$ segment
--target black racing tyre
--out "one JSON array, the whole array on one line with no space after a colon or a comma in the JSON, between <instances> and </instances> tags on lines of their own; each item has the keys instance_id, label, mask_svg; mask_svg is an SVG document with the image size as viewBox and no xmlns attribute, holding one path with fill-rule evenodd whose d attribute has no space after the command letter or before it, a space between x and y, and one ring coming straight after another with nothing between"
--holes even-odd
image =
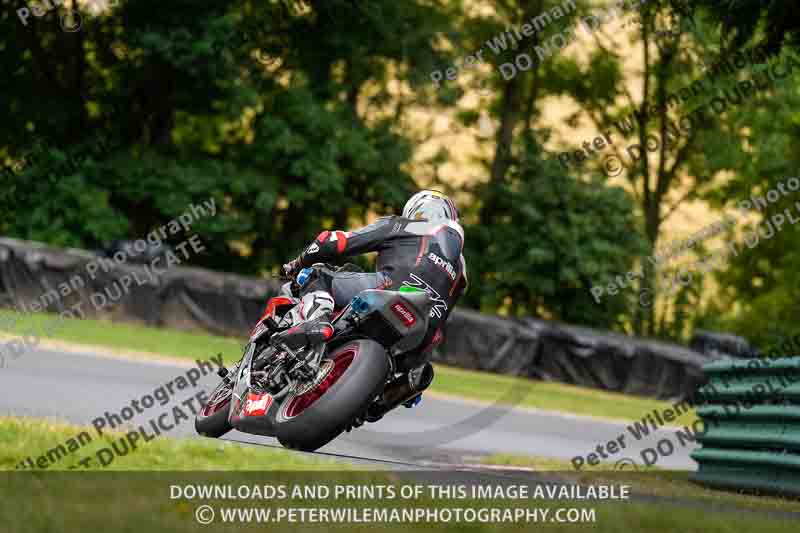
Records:
<instances>
[{"instance_id":1,"label":"black racing tyre","mask_svg":"<svg viewBox=\"0 0 800 533\"><path fill-rule=\"evenodd\" d=\"M233 428L228 419L229 409L231 397L231 386L223 381L217 387L211 395L208 401L197 414L195 420L195 429L198 434L208 437L217 438L229 432Z\"/></svg>"},{"instance_id":2,"label":"black racing tyre","mask_svg":"<svg viewBox=\"0 0 800 533\"><path fill-rule=\"evenodd\" d=\"M335 438L351 424L355 418L361 415L384 387L390 369L388 355L382 346L371 340L357 340L338 348L326 357L329 368L324 378L313 388L298 395L294 395L283 402L276 416L276 435L280 443L287 448L309 451L313 451L323 446Z\"/></svg>"}]
</instances>

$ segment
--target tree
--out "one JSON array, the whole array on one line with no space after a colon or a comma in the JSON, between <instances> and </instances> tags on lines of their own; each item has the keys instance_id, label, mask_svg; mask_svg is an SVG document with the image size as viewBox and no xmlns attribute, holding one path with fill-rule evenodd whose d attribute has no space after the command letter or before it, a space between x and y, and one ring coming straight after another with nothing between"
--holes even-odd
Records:
<instances>
[{"instance_id":1,"label":"tree","mask_svg":"<svg viewBox=\"0 0 800 533\"><path fill-rule=\"evenodd\" d=\"M587 118L600 131L617 139L611 145L616 162L612 170L621 170L635 195L643 221L643 233L648 243L648 254L639 261L643 275L639 287L639 300L646 294L658 294L657 276L669 274L670 267L651 260L652 255L658 248L664 223L687 201L700 198L713 184L707 156L711 145L718 149L715 156L726 157L735 149L719 138L720 118L707 108L715 80L710 73L714 53L706 43L709 30L673 1L649 2L639 7L637 19L631 21L630 41L639 55L641 67L635 74L636 91L629 91L629 75L623 74L619 44L612 38L595 33L598 49L583 66L575 63L560 66L566 74L565 91L571 93L582 108L572 119ZM673 299L658 298L657 305L635 307L632 330L638 334L663 336L676 333L669 325L668 315L684 314L686 308L697 304L698 290L688 288ZM609 172L608 159L599 158L587 167Z\"/></svg>"},{"instance_id":2,"label":"tree","mask_svg":"<svg viewBox=\"0 0 800 533\"><path fill-rule=\"evenodd\" d=\"M717 282L722 288L717 297L713 299L707 312L699 317L703 326L736 331L764 349L800 332L796 325L800 316L798 284L800 257L796 251L800 245L800 227L789 218L777 228L776 214L786 217L786 211L797 221L800 193L787 189L789 180L798 176L798 139L800 135L800 117L796 110L800 104L800 62L793 52L786 51L772 63L788 72L792 64L791 75L783 79L776 79L770 87L756 95L748 105L732 110L726 115L731 129L739 134L734 138L740 149L738 157L715 161L720 169L735 173L735 177L708 197L713 204L739 214L739 226L727 236L731 247L729 268L717 274ZM741 213L740 208L752 205L749 212ZM780 186L787 194L780 193Z\"/></svg>"},{"instance_id":3,"label":"tree","mask_svg":"<svg viewBox=\"0 0 800 533\"><path fill-rule=\"evenodd\" d=\"M194 229L202 234L208 252L196 264L248 274L268 270L292 256L323 227L364 223L369 215L400 206L415 185L405 166L413 153L412 142L394 127L393 114L383 111L391 102L390 81L416 87L442 54L435 50L429 36L450 26L451 12L437 2L352 2L344 0L245 2L176 2L165 10L155 1L124 2L94 19L86 19L82 32L60 32L57 10L24 26L8 16L3 21L4 66L11 75L1 104L9 120L0 140L6 164L20 166L20 172L8 173L0 230L9 235L64 245L94 248L114 239L138 238L181 213L189 203L214 197L220 209L216 218L200 221ZM24 159L37 141L44 147L25 163ZM112 149L96 149L100 140L108 141Z\"/></svg>"},{"instance_id":4,"label":"tree","mask_svg":"<svg viewBox=\"0 0 800 533\"><path fill-rule=\"evenodd\" d=\"M595 302L590 292L595 280L623 274L630 268L636 255L644 251L644 242L636 230L633 201L622 188L608 186L601 180L584 182L562 172L558 163L544 158L540 147L534 144L521 148L521 159L513 162L502 180L492 180L475 188L476 198L492 199L492 213L480 223L468 225L467 251L473 288L466 295L466 300L485 310L502 309L514 315L531 314L564 321L609 328L622 326L628 309L626 300L610 298ZM472 206L470 215L487 214L482 200Z\"/></svg>"},{"instance_id":5,"label":"tree","mask_svg":"<svg viewBox=\"0 0 800 533\"><path fill-rule=\"evenodd\" d=\"M466 296L467 302L484 310L500 309L513 314L529 314L605 327L622 324L628 302L608 300L598 307L589 291L597 277L627 272L642 247L636 232L629 195L618 188L612 188L599 179L579 179L562 171L541 149L550 133L542 118L543 99L562 90L564 77L546 62L528 61L542 41L574 24L578 11L565 8L565 2L537 1L500 1L492 15L466 19L457 55L468 56L482 50L491 72L479 68L472 78L465 76L454 84L467 92L476 85L491 88L480 96L477 109L468 97L459 102L459 118L466 128L479 123L486 109L497 124L495 137L486 140L492 155L482 161L489 179L468 189L475 202L466 211L467 253L473 287ZM520 63L523 67L509 77L499 66ZM538 16L540 32L523 31Z\"/></svg>"},{"instance_id":6,"label":"tree","mask_svg":"<svg viewBox=\"0 0 800 533\"><path fill-rule=\"evenodd\" d=\"M722 30L723 42L731 49L743 46L748 43L765 45L770 53L777 53L785 43L793 47L797 45L797 33L800 28L800 21L794 11L796 3L791 0L771 0L767 2L760 0L697 0L688 7L698 12L707 12L711 14L711 18Z\"/></svg>"}]
</instances>

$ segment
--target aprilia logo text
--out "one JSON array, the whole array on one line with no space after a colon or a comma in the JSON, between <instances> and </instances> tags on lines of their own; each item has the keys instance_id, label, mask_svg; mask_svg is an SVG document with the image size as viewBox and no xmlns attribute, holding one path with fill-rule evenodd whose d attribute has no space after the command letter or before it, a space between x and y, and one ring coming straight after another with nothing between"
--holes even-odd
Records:
<instances>
[{"instance_id":1,"label":"aprilia logo text","mask_svg":"<svg viewBox=\"0 0 800 533\"><path fill-rule=\"evenodd\" d=\"M400 303L396 303L391 306L391 308L397 317L402 321L407 328L410 328L416 322L416 318L413 313Z\"/></svg>"},{"instance_id":2,"label":"aprilia logo text","mask_svg":"<svg viewBox=\"0 0 800 533\"><path fill-rule=\"evenodd\" d=\"M430 252L428 258L432 261L438 266L444 270L454 282L456 278L456 273L454 268L451 263L432 252Z\"/></svg>"}]
</instances>

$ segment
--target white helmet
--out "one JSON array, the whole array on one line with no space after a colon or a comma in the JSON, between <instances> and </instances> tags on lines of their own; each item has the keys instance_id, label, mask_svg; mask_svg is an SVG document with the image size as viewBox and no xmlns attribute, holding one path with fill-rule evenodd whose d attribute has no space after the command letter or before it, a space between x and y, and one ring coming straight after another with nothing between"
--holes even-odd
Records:
<instances>
[{"instance_id":1,"label":"white helmet","mask_svg":"<svg viewBox=\"0 0 800 533\"><path fill-rule=\"evenodd\" d=\"M431 221L443 219L458 221L458 212L454 203L445 195L437 191L429 190L423 190L412 196L405 205L403 211L402 216L409 219L416 220L422 219Z\"/></svg>"}]
</instances>

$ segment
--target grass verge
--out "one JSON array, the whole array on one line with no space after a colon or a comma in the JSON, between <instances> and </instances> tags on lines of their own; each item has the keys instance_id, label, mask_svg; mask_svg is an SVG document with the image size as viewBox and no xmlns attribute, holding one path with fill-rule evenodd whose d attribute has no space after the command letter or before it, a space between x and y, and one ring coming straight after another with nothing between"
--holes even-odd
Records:
<instances>
[{"instance_id":1,"label":"grass verge","mask_svg":"<svg viewBox=\"0 0 800 533\"><path fill-rule=\"evenodd\" d=\"M557 383L543 382L509 376L465 370L436 364L436 378L430 390L435 393L486 402L500 402L538 409L621 420L630 422L641 418L656 409L660 411L671 408L672 403ZM166 356L196 359L205 359L217 353L222 353L225 361L231 363L237 361L241 355L243 340L200 333L193 333L99 320L66 319L50 338L57 340L121 350L134 350L142 355ZM4 310L0 314L0 329L19 334L29 331L40 331L45 321L56 320L54 316L42 313L21 318L9 329L6 318L16 313ZM695 418L694 411L687 411L674 421L674 425L682 426L691 423Z\"/></svg>"},{"instance_id":2,"label":"grass verge","mask_svg":"<svg viewBox=\"0 0 800 533\"><path fill-rule=\"evenodd\" d=\"M342 469L351 471L350 465L334 462L275 448L240 446L234 443L211 439L175 439L167 437L158 437L146 443L139 441L134 449L120 446L120 440L126 436L123 432L106 432L101 436L93 437L90 442L73 447L66 444L72 439L74 443L78 443L76 436L83 432L89 436L96 435L94 428L77 426L43 419L0 417L0 470L14 470L23 459L30 456L34 462L41 453L57 459L48 465L47 471L62 471L74 466L79 470L198 471L216 470L233 471L249 470L268 471L293 471ZM103 448L111 450L116 454L104 467L97 459L97 452ZM85 467L79 462L91 456ZM56 451L59 444L63 446L62 450Z\"/></svg>"},{"instance_id":3,"label":"grass verge","mask_svg":"<svg viewBox=\"0 0 800 533\"><path fill-rule=\"evenodd\" d=\"M428 532L432 531L513 533L532 530L563 533L590 530L602 533L636 532L641 533L733 533L739 531L758 531L762 533L788 533L796 530L797 522L780 517L743 513L735 509L704 508L700 517L695 506L687 507L661 500L647 501L546 500L470 497L456 499L436 498L424 490L418 498L363 496L340 498L310 495L305 490L341 486L371 488L394 485L396 494L402 494L400 487L419 484L413 473L364 472L279 450L246 448L217 441L186 441L160 437L106 469L112 472L7 472L4 495L0 502L0 528L18 533L37 533L45 531L188 532L200 530L197 518L200 507L211 507L216 513L213 531L345 531ZM39 420L0 418L0 466L6 468L16 463L19 457L70 437L83 428ZM288 517L289 510L313 509L333 511L349 508L355 511L421 509L428 512L448 510L450 518L438 522L427 519L408 523L366 522L311 520L298 514ZM535 512L539 519L532 523L520 518L513 522L466 522L452 518L453 509ZM257 497L189 497L186 489L208 487L229 487L237 496L241 487L261 491ZM270 509L272 519L257 520L249 513L225 522L223 509ZM285 497L260 496L279 486L285 487ZM592 513L584 519L576 520L578 509ZM621 485L619 476L606 482ZM672 494L686 489L682 485L673 489ZM684 499L695 495L679 492Z\"/></svg>"}]
</instances>

